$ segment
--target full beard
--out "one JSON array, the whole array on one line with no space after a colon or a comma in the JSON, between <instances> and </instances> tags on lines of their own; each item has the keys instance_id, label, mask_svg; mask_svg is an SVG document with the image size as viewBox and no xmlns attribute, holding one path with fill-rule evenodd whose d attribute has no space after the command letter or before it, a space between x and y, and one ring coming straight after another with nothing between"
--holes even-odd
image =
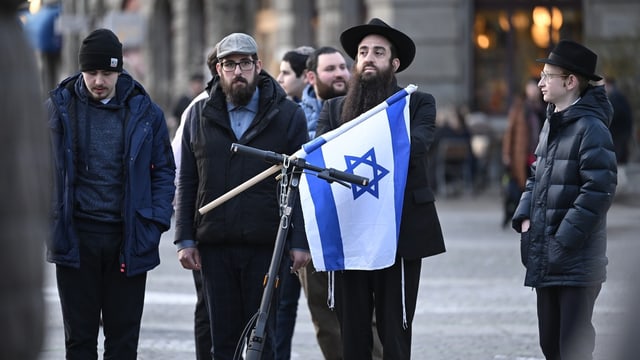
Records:
<instances>
[{"instance_id":1,"label":"full beard","mask_svg":"<svg viewBox=\"0 0 640 360\"><path fill-rule=\"evenodd\" d=\"M344 89L338 90L334 87L332 83L327 84L323 82L318 79L316 84L317 90L316 96L321 99L325 100L335 98L333 97L341 96L346 94L346 85Z\"/></svg>"},{"instance_id":2,"label":"full beard","mask_svg":"<svg viewBox=\"0 0 640 360\"><path fill-rule=\"evenodd\" d=\"M227 101L237 106L246 106L250 101L257 87L257 82L258 74L256 73L254 77L253 81L249 82L246 78L239 76L234 78L229 82L221 81L222 89L226 96ZM242 86L237 83L241 82L245 84L245 86Z\"/></svg>"},{"instance_id":3,"label":"full beard","mask_svg":"<svg viewBox=\"0 0 640 360\"><path fill-rule=\"evenodd\" d=\"M389 68L376 74L372 75L360 73L356 73L351 78L348 86L349 90L345 98L341 116L341 124L345 123L353 119L384 101L396 91L396 83L393 70L390 66Z\"/></svg>"}]
</instances>

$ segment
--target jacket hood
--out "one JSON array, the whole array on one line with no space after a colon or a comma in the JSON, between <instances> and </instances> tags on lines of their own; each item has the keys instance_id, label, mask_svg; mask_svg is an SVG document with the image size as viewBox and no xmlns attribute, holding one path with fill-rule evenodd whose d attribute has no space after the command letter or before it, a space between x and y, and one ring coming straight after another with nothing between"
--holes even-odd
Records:
<instances>
[{"instance_id":1,"label":"jacket hood","mask_svg":"<svg viewBox=\"0 0 640 360\"><path fill-rule=\"evenodd\" d=\"M136 81L124 70L119 76L116 85L116 96L115 94L116 104L123 104L127 98L135 94L147 95L147 93L143 86ZM73 94L84 101L88 99L87 91L82 80L82 73L76 73L60 82L60 84L51 92L58 92L67 89L71 92L71 87L73 87Z\"/></svg>"},{"instance_id":2,"label":"jacket hood","mask_svg":"<svg viewBox=\"0 0 640 360\"><path fill-rule=\"evenodd\" d=\"M562 118L561 123L567 123L575 121L582 117L590 116L600 119L608 128L611 123L613 115L613 109L608 99L604 86L595 86L589 85L587 89L583 93L581 98L577 103L558 113L554 113L555 106L551 104L550 105L547 110L548 118L556 118L560 114L564 114L560 117Z\"/></svg>"}]
</instances>

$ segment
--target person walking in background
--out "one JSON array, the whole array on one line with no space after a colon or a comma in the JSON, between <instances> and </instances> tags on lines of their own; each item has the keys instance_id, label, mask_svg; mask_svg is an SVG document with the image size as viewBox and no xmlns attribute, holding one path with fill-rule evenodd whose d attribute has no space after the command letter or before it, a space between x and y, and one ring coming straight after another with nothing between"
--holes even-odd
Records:
<instances>
[{"instance_id":1,"label":"person walking in background","mask_svg":"<svg viewBox=\"0 0 640 360\"><path fill-rule=\"evenodd\" d=\"M596 336L592 321L594 305L606 276L607 256L606 216L616 191L616 161L613 142L608 127L612 119L613 111L602 85L593 86L589 81L601 81L601 77L595 74L597 55L589 49L573 41L561 40L547 58L536 60L545 64L538 85L547 104L547 118L543 126L535 152L536 160L532 166L533 175L526 181L526 187L512 220L512 227L521 234L521 260L526 269L524 285L536 289L539 338L542 351L548 360L592 360Z\"/></svg>"},{"instance_id":2,"label":"person walking in background","mask_svg":"<svg viewBox=\"0 0 640 360\"><path fill-rule=\"evenodd\" d=\"M507 127L503 135L502 146L502 162L508 178L504 195L504 216L502 224L504 228L509 224L520 199L521 194L525 187L526 180L530 175L530 167L535 160L534 152L538 142L538 136L545 118L545 105L538 87L539 79L531 78L525 83L524 94L515 98L509 111Z\"/></svg>"},{"instance_id":3,"label":"person walking in background","mask_svg":"<svg viewBox=\"0 0 640 360\"><path fill-rule=\"evenodd\" d=\"M96 359L99 324L102 316L104 337L104 359L136 359L140 327L143 310L147 272L159 264L159 244L161 233L169 229L171 223L175 168L166 122L162 111L150 98L143 87L122 69L122 44L111 30L99 29L92 32L82 41L78 57L81 72L62 81L50 94L47 104L53 149L55 190L54 194L52 236L48 242L47 260L56 264L57 286L64 320L66 359Z\"/></svg>"},{"instance_id":4,"label":"person walking in background","mask_svg":"<svg viewBox=\"0 0 640 360\"><path fill-rule=\"evenodd\" d=\"M632 138L633 130L633 121L632 110L628 100L623 93L619 90L615 78L605 78L605 88L610 102L614 110L613 117L610 127L609 127L614 145L618 167L618 185L619 189L624 189L628 182L626 167L629 160L629 145Z\"/></svg>"},{"instance_id":5,"label":"person walking in background","mask_svg":"<svg viewBox=\"0 0 640 360\"><path fill-rule=\"evenodd\" d=\"M605 81L605 89L614 111L612 121L610 126L610 130L615 148L616 157L618 165L624 165L628 163L629 157L629 142L632 136L633 120L631 107L628 100L623 93L619 90L615 78L607 78Z\"/></svg>"},{"instance_id":6,"label":"person walking in background","mask_svg":"<svg viewBox=\"0 0 640 360\"><path fill-rule=\"evenodd\" d=\"M206 304L205 293L202 284L202 276L200 270L192 270L193 279L196 292L196 303L194 313L194 338L196 347L195 351L197 360L211 359L212 343L209 316ZM208 83L205 89L194 98L182 112L180 124L172 141L172 147L176 164L176 187L178 187L179 173L181 157L182 141L185 120L191 110L198 112L199 117L209 95L212 84L218 80L216 69L216 65L218 61L216 46L207 57L207 65L212 76L212 80Z\"/></svg>"},{"instance_id":7,"label":"person walking in background","mask_svg":"<svg viewBox=\"0 0 640 360\"><path fill-rule=\"evenodd\" d=\"M197 210L271 166L261 159L234 154L230 150L231 144L236 143L284 154L291 154L298 150L308 139L304 114L300 107L287 99L285 93L276 80L263 70L255 40L247 34L233 32L218 43L216 71L219 77L212 85L209 97L200 112L195 107L188 113L184 127L176 204L176 227L175 242L178 247L178 260L185 269L201 270L211 325L214 359L232 359L239 343L247 340L243 335L243 329L251 323L259 309L263 292L263 280L269 269L280 220L277 184L274 178L265 179L232 199L204 214L200 214ZM293 214L286 246L293 261L291 272L297 271L310 260L304 229L302 214ZM262 349L262 359L274 359L272 336L267 336ZM267 334L275 334L275 302L268 315Z\"/></svg>"},{"instance_id":8,"label":"person walking in background","mask_svg":"<svg viewBox=\"0 0 640 360\"><path fill-rule=\"evenodd\" d=\"M307 71L306 75L308 83L303 92L301 106L305 113L310 138L314 137L318 117L326 100L346 94L350 74L344 55L337 49L325 46L318 49L311 54L307 60ZM316 334L316 338L325 360L342 360L342 343L340 327L336 312L328 307L328 277L326 272L316 272L311 261L307 266L299 271L299 277L306 299Z\"/></svg>"},{"instance_id":9,"label":"person walking in background","mask_svg":"<svg viewBox=\"0 0 640 360\"><path fill-rule=\"evenodd\" d=\"M195 73L190 76L189 81L187 92L181 95L174 106L172 112L172 123L169 125L171 134L175 134L176 130L180 125L181 120L181 116L184 111L195 97L202 92L205 88L205 80L203 75L199 73Z\"/></svg>"},{"instance_id":10,"label":"person walking in background","mask_svg":"<svg viewBox=\"0 0 640 360\"><path fill-rule=\"evenodd\" d=\"M280 72L276 78L278 82L283 88L289 99L297 103L300 103L303 90L307 84L306 71L306 61L310 53L314 52L314 48L307 46L301 46L284 54L280 64Z\"/></svg>"},{"instance_id":11,"label":"person walking in background","mask_svg":"<svg viewBox=\"0 0 640 360\"><path fill-rule=\"evenodd\" d=\"M49 318L45 314L46 305L43 292L44 275L43 240L47 235L50 223L49 211L51 188L49 183L51 171L49 139L43 107L39 106L42 95L38 68L33 49L29 44L22 24L18 19L18 6L24 1L12 0L3 2L0 8L0 48L3 54L0 58L0 70L6 91L0 98L0 112L2 116L2 132L0 136L0 164L3 170L0 180L0 187L2 202L2 212L0 216L2 252L0 256L0 272L4 275L0 283L0 315L3 325L0 329L0 356L4 359L37 360L45 338L45 326Z\"/></svg>"},{"instance_id":12,"label":"person walking in background","mask_svg":"<svg viewBox=\"0 0 640 360\"><path fill-rule=\"evenodd\" d=\"M291 349L292 339L294 332L301 286L296 273L292 273L290 269L293 265L291 257L283 257L281 269L279 276L279 298L276 316L275 351L275 360L289 360L291 356ZM289 99L299 104L301 100L303 90L307 83L306 70L306 65L307 59L314 49L308 46L301 46L284 54L280 66L280 72L277 78L278 83L282 86Z\"/></svg>"},{"instance_id":13,"label":"person walking in background","mask_svg":"<svg viewBox=\"0 0 640 360\"><path fill-rule=\"evenodd\" d=\"M429 152L429 166L428 175L431 188L444 196L450 196L462 193L472 193L473 189L473 177L475 165L475 160L472 150L471 141L472 135L457 107L451 103L440 107L436 114L434 139Z\"/></svg>"},{"instance_id":14,"label":"person walking in background","mask_svg":"<svg viewBox=\"0 0 640 360\"><path fill-rule=\"evenodd\" d=\"M372 317L375 308L377 328L383 348L383 358L399 360L411 358L412 321L415 313L419 286L422 258L445 252L444 241L434 202L434 195L429 186L427 172L427 153L434 136L436 108L433 95L417 91L411 94L410 107L410 156L398 242L396 262L390 267L379 270L350 270L336 273L336 301L342 332L344 359L371 359L373 342ZM395 74L404 70L411 64L415 55L415 44L407 35L374 17L369 23L347 29L339 37L345 52L355 60L347 95L326 101L318 120L317 135L321 135L353 119L377 105L399 90Z\"/></svg>"}]
</instances>

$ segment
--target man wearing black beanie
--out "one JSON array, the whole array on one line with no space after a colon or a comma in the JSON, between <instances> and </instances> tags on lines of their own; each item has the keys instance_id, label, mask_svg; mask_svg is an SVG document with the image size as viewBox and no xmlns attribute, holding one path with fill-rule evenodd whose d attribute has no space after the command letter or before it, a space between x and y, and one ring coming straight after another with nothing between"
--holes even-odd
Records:
<instances>
[{"instance_id":1,"label":"man wearing black beanie","mask_svg":"<svg viewBox=\"0 0 640 360\"><path fill-rule=\"evenodd\" d=\"M106 29L97 29L83 40L78 57L81 72L64 80L52 91L47 101L53 148L55 189L54 194L52 235L48 242L47 260L56 264L57 283L64 323L66 359L97 359L97 337L101 315L104 328L104 359L137 359L137 349L144 299L147 272L160 264L158 247L161 233L169 229L174 191L175 165L163 112L150 98L143 87L123 70L122 45L114 33Z\"/></svg>"},{"instance_id":2,"label":"man wearing black beanie","mask_svg":"<svg viewBox=\"0 0 640 360\"><path fill-rule=\"evenodd\" d=\"M115 34L111 31L107 29L97 29L84 39L81 46L78 57L81 71L99 70L106 70L118 72L122 72L122 45Z\"/></svg>"}]
</instances>

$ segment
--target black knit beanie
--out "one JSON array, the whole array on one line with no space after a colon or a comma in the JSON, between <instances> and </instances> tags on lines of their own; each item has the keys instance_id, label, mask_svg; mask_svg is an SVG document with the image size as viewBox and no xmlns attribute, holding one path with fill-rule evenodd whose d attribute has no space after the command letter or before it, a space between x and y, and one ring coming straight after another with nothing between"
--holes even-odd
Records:
<instances>
[{"instance_id":1,"label":"black knit beanie","mask_svg":"<svg viewBox=\"0 0 640 360\"><path fill-rule=\"evenodd\" d=\"M121 72L123 67L122 49L122 45L115 34L111 30L105 29L97 29L92 32L84 39L80 48L78 58L81 71L103 70Z\"/></svg>"}]
</instances>

